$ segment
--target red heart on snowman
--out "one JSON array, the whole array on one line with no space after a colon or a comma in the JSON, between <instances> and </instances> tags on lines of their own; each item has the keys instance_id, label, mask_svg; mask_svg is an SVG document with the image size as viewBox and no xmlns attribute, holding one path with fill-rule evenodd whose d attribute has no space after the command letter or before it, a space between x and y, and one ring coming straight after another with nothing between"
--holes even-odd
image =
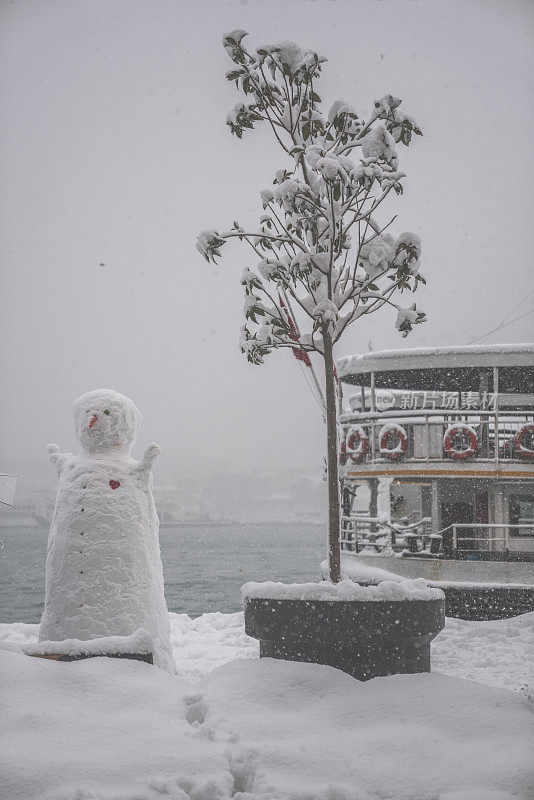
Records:
<instances>
[{"instance_id":1,"label":"red heart on snowman","mask_svg":"<svg viewBox=\"0 0 534 800\"><path fill-rule=\"evenodd\" d=\"M120 482L115 480L110 480L109 483L110 487L114 490L118 488L120 486Z\"/></svg>"}]
</instances>

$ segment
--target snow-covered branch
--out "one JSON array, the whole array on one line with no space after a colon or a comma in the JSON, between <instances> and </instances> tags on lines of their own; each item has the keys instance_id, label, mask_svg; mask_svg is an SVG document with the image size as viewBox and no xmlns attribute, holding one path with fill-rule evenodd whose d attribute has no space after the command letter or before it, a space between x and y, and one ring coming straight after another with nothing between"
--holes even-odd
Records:
<instances>
[{"instance_id":1,"label":"snow-covered branch","mask_svg":"<svg viewBox=\"0 0 534 800\"><path fill-rule=\"evenodd\" d=\"M247 243L259 258L256 267L247 269L243 275L246 325L241 338L242 350L253 363L261 363L269 350L297 344L307 350L321 349L324 330L337 341L348 325L386 305L396 310L396 326L403 336L426 318L413 307L403 308L391 298L396 291L415 290L420 282L421 241L416 234L406 232L394 237L389 231L395 216L383 226L373 217L392 192L401 195L403 174L399 167L398 144L409 145L413 134L422 135L413 118L401 111L401 100L389 94L376 101L370 115L364 121L346 100L334 100L325 116L321 111L321 99L316 88L325 59L313 50L304 49L289 41L247 49L244 30L235 30L223 36L223 46L235 66L225 75L246 96L229 111L227 123L232 133L239 137L266 121L292 163L276 172L272 187L261 191L263 211L259 230L245 231L236 221L230 231L206 230L199 235L196 248L210 262L220 258L223 245L233 237ZM288 317L278 299L286 291L288 302L308 326L298 338L288 326Z\"/></svg>"}]
</instances>

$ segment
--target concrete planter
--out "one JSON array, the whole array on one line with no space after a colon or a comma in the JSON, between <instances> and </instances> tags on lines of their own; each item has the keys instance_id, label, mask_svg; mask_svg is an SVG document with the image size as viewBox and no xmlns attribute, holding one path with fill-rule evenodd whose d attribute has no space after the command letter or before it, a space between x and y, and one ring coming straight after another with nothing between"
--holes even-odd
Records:
<instances>
[{"instance_id":1,"label":"concrete planter","mask_svg":"<svg viewBox=\"0 0 534 800\"><path fill-rule=\"evenodd\" d=\"M444 599L385 601L358 601L274 599L255 597L245 599L245 630L248 635L260 640L260 657L267 657L324 664L337 668L361 680L394 674L430 672L430 643L445 625Z\"/></svg>"}]
</instances>

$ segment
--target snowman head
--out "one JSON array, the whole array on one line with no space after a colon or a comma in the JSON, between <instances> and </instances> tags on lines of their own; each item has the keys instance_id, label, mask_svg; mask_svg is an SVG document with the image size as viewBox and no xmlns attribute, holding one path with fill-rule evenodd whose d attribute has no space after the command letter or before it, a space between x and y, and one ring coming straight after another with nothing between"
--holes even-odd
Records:
<instances>
[{"instance_id":1,"label":"snowman head","mask_svg":"<svg viewBox=\"0 0 534 800\"><path fill-rule=\"evenodd\" d=\"M116 452L129 453L135 441L142 418L140 412L132 401L125 396L112 390L101 389L86 393L75 400L72 407L73 411L76 435L84 450L88 452Z\"/></svg>"}]
</instances>

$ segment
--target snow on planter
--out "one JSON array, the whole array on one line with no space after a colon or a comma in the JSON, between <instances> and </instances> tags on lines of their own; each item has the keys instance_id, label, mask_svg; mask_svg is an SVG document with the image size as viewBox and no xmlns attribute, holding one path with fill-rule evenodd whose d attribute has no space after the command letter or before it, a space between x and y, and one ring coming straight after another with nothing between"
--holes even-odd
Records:
<instances>
[{"instance_id":1,"label":"snow on planter","mask_svg":"<svg viewBox=\"0 0 534 800\"><path fill-rule=\"evenodd\" d=\"M158 537L159 524L152 492L152 466L160 451L156 444L148 445L140 462L129 456L142 418L134 403L122 394L109 390L97 390L81 396L73 404L76 435L82 447L81 454L59 453L58 445L48 445L48 451L59 480L56 504L48 542L45 607L40 628L40 642L74 640L86 641L112 637L130 637L141 629L149 633L155 665L173 672L173 665L169 634L168 614L164 597L163 576Z\"/></svg>"},{"instance_id":2,"label":"snow on planter","mask_svg":"<svg viewBox=\"0 0 534 800\"><path fill-rule=\"evenodd\" d=\"M375 586L362 586L349 579L345 579L336 584L326 581L322 581L317 583L287 584L279 582L248 582L242 586L242 597L244 602L250 599L274 599L318 601L323 600L345 602L349 601L376 602L384 601L388 602L395 601L435 600L444 598L443 592L438 588L429 588L425 579L405 580L401 583L396 581L383 581Z\"/></svg>"}]
</instances>

